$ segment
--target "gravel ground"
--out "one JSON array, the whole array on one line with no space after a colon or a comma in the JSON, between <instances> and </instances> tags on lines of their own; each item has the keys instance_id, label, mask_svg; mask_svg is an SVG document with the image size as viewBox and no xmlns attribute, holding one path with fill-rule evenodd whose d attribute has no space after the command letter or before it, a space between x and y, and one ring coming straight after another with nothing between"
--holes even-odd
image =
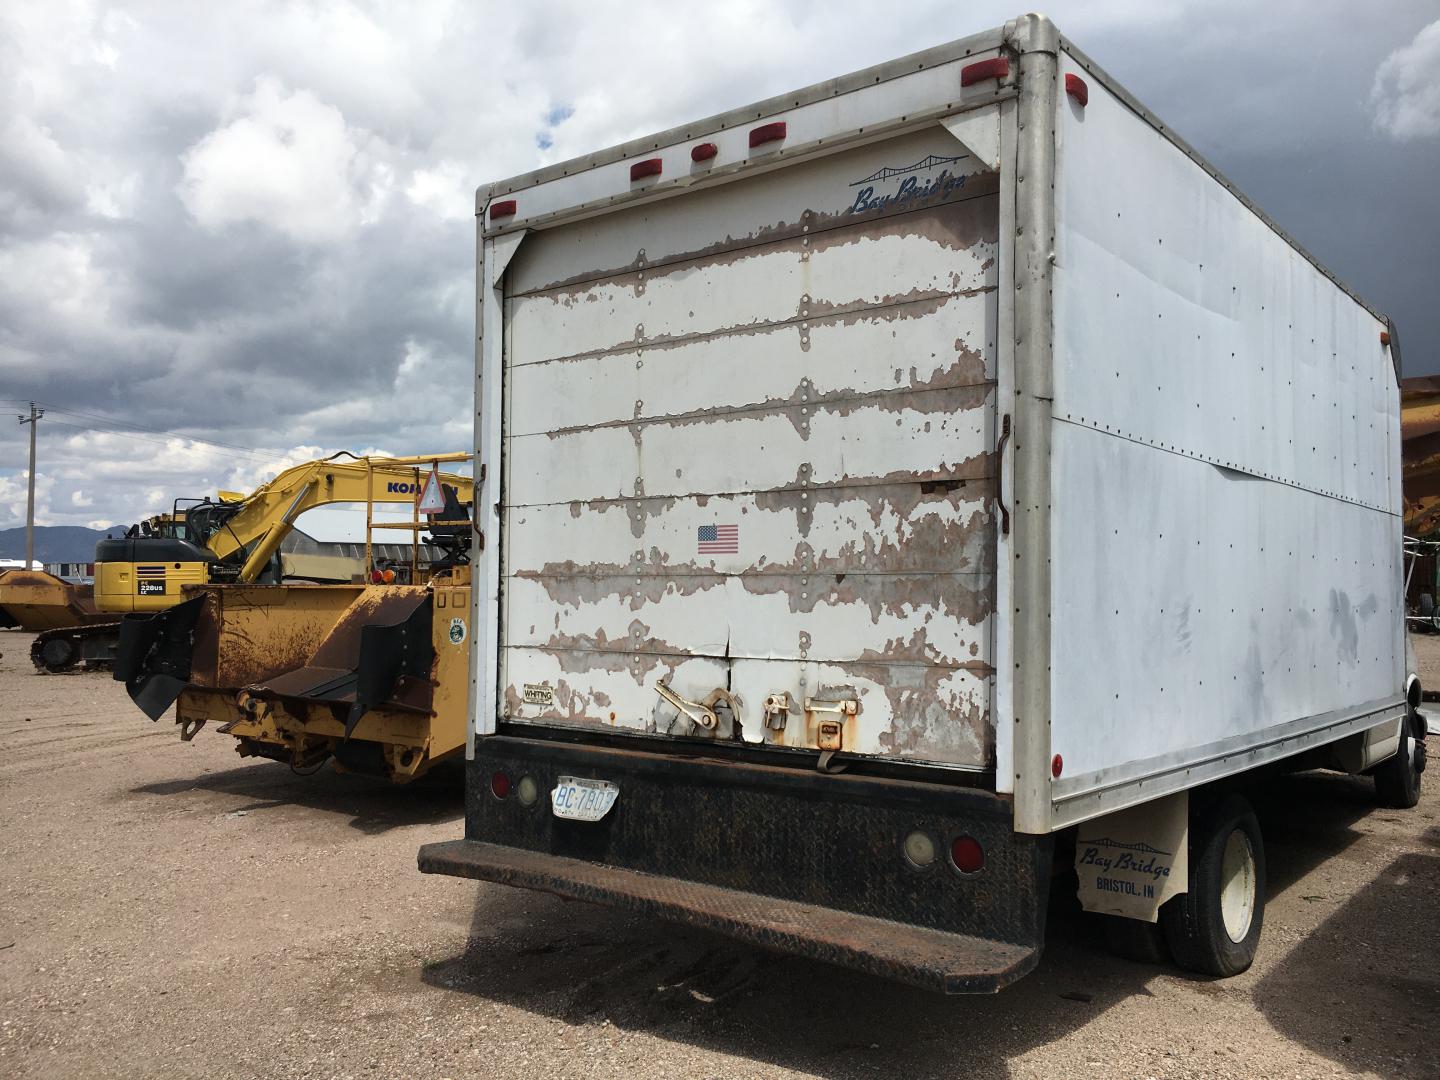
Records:
<instances>
[{"instance_id":1,"label":"gravel ground","mask_svg":"<svg viewBox=\"0 0 1440 1080\"><path fill-rule=\"evenodd\" d=\"M1046 956L1038 971L993 999L946 999L811 962L770 955L703 933L487 884L419 875L414 856L420 844L461 834L461 793L457 775L398 789L327 772L305 779L274 763L240 762L230 740L209 730L181 745L168 721L148 723L107 675L37 676L29 667L27 634L0 632L0 1076L10 1077L825 1077L1440 1077L1440 949L1440 785L1412 812L1375 810L1368 781L1316 773L1276 780L1258 802L1270 860L1269 902L1259 960L1249 973L1221 982L1113 959L1071 900L1055 896ZM1420 639L1430 684L1440 689L1440 638Z\"/></svg>"}]
</instances>

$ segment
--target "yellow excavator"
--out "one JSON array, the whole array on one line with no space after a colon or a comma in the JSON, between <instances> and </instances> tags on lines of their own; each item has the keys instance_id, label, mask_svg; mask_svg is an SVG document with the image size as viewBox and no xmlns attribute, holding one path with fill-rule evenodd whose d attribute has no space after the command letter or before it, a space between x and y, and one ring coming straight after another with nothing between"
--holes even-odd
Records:
<instances>
[{"instance_id":1,"label":"yellow excavator","mask_svg":"<svg viewBox=\"0 0 1440 1080\"><path fill-rule=\"evenodd\" d=\"M121 614L165 611L181 602L188 587L211 584L279 583L285 575L278 552L298 517L308 509L336 503L367 504L367 526L372 524L375 503L415 503L427 478L422 465L431 465L444 500L444 509L408 525L414 536L412 572L417 574L420 530L433 527L433 541L448 552L469 532L467 505L473 497L473 482L469 476L438 472L437 462L465 459L465 455L445 454L422 458L361 457L343 453L288 469L247 496L222 491L216 499L177 499L170 513L153 517L131 528L123 538L102 540L97 544L91 605L109 620L54 627L38 634L32 645L32 660L41 671L60 672L81 664L113 661L120 640ZM443 524L464 521L464 530Z\"/></svg>"},{"instance_id":2,"label":"yellow excavator","mask_svg":"<svg viewBox=\"0 0 1440 1080\"><path fill-rule=\"evenodd\" d=\"M237 740L238 753L285 762L298 772L311 773L331 759L338 768L406 782L464 751L467 713L471 521L463 503L447 489L444 512L426 522L383 523L392 527L430 530L430 541L445 552L424 584L370 580L352 585L277 584L191 584L178 604L161 612L128 614L122 623L113 671L142 711L156 721L172 707L181 739L187 741L208 724ZM391 459L390 465L408 466L435 459ZM442 455L439 461L468 459L468 454Z\"/></svg>"}]
</instances>

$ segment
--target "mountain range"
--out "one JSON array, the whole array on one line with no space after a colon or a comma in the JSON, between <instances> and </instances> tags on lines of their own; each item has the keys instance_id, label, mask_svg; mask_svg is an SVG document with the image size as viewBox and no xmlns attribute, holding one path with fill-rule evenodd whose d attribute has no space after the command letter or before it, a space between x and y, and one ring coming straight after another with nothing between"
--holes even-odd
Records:
<instances>
[{"instance_id":1,"label":"mountain range","mask_svg":"<svg viewBox=\"0 0 1440 1080\"><path fill-rule=\"evenodd\" d=\"M93 562L96 541L106 537L108 531L78 526L35 526L35 559L42 563L71 562ZM25 527L0 529L0 558L24 560L25 554ZM117 527L116 533L123 531Z\"/></svg>"}]
</instances>

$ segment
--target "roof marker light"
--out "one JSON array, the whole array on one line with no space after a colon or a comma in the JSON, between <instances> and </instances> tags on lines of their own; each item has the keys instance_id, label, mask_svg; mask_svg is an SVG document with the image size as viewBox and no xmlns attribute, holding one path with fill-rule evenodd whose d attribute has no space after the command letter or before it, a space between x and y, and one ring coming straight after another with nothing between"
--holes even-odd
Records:
<instances>
[{"instance_id":1,"label":"roof marker light","mask_svg":"<svg viewBox=\"0 0 1440 1080\"><path fill-rule=\"evenodd\" d=\"M631 165L630 172L630 178L632 182L646 177L660 175L663 167L662 159L657 157L637 162Z\"/></svg>"},{"instance_id":2,"label":"roof marker light","mask_svg":"<svg viewBox=\"0 0 1440 1080\"><path fill-rule=\"evenodd\" d=\"M1008 58L1002 56L989 59L965 66L961 70L961 87L967 87L989 79L1003 79L1008 77L1010 68Z\"/></svg>"},{"instance_id":3,"label":"roof marker light","mask_svg":"<svg viewBox=\"0 0 1440 1080\"><path fill-rule=\"evenodd\" d=\"M1390 335L1388 331L1381 331L1380 336L1380 342L1382 346L1390 346Z\"/></svg>"},{"instance_id":4,"label":"roof marker light","mask_svg":"<svg viewBox=\"0 0 1440 1080\"><path fill-rule=\"evenodd\" d=\"M752 129L749 133L749 147L753 148L767 143L784 139L787 131L786 121L775 121Z\"/></svg>"},{"instance_id":5,"label":"roof marker light","mask_svg":"<svg viewBox=\"0 0 1440 1080\"><path fill-rule=\"evenodd\" d=\"M711 159L718 155L718 146L714 143L700 143L691 149L691 158L693 162L699 162Z\"/></svg>"},{"instance_id":6,"label":"roof marker light","mask_svg":"<svg viewBox=\"0 0 1440 1080\"><path fill-rule=\"evenodd\" d=\"M496 202L492 202L489 207L488 215L491 220L503 217L513 216L517 210L517 201L512 199Z\"/></svg>"},{"instance_id":7,"label":"roof marker light","mask_svg":"<svg viewBox=\"0 0 1440 1080\"><path fill-rule=\"evenodd\" d=\"M1088 86L1084 80L1075 74L1066 73L1065 78L1065 92L1073 98L1079 106L1083 107L1088 104Z\"/></svg>"}]
</instances>

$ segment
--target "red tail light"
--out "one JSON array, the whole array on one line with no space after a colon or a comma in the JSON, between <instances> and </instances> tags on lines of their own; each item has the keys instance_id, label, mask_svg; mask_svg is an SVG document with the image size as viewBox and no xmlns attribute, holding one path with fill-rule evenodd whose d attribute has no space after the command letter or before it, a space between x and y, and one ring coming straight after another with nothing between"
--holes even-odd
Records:
<instances>
[{"instance_id":1,"label":"red tail light","mask_svg":"<svg viewBox=\"0 0 1440 1080\"><path fill-rule=\"evenodd\" d=\"M502 771L496 771L492 776L490 785L493 795L499 799L505 799L509 795L511 788L510 778Z\"/></svg>"},{"instance_id":2,"label":"red tail light","mask_svg":"<svg viewBox=\"0 0 1440 1080\"><path fill-rule=\"evenodd\" d=\"M951 846L951 856L953 864L961 873L968 874L978 873L984 867L985 858L983 849L978 841L966 834L954 839Z\"/></svg>"}]
</instances>

